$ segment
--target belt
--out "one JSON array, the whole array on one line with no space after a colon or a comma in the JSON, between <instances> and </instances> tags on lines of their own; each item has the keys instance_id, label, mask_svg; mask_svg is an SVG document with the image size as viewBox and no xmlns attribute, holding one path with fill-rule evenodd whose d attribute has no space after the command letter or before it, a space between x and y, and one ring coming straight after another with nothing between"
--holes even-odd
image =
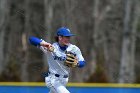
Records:
<instances>
[{"instance_id":1,"label":"belt","mask_svg":"<svg viewBox=\"0 0 140 93\"><path fill-rule=\"evenodd\" d=\"M54 73L55 77L61 77L62 75L56 74L55 75ZM68 75L64 75L63 74L63 78L68 78ZM49 71L48 74L51 74ZM52 72L52 74L53 74L53 73Z\"/></svg>"}]
</instances>

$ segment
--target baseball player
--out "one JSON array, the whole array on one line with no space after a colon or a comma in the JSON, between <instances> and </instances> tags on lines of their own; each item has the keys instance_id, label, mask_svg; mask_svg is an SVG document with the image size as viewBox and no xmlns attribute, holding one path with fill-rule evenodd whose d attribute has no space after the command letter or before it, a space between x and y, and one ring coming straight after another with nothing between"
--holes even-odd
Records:
<instances>
[{"instance_id":1,"label":"baseball player","mask_svg":"<svg viewBox=\"0 0 140 93\"><path fill-rule=\"evenodd\" d=\"M85 61L82 55L80 50L77 46L70 43L70 37L75 35L71 33L69 29L65 27L62 27L58 29L56 33L57 34L55 40L56 38L56 42L52 44L49 43L43 40L36 37L31 36L29 39L30 43L35 46L36 46L42 50L43 52L47 54L48 63L49 69L48 76L45 77L45 82L47 86L50 90L50 92L48 93L71 93L66 89L66 85L68 82L69 75L70 73L70 69L76 67L77 67L81 68L85 66Z\"/></svg>"}]
</instances>

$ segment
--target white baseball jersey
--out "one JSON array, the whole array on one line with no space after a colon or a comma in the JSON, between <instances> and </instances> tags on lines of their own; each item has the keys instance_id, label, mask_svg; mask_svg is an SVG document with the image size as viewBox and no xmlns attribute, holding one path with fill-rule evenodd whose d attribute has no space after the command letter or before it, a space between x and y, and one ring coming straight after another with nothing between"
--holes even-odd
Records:
<instances>
[{"instance_id":1,"label":"white baseball jersey","mask_svg":"<svg viewBox=\"0 0 140 93\"><path fill-rule=\"evenodd\" d=\"M40 46L40 48L43 52L47 54L48 63L49 67L49 71L52 73L58 74L61 75L69 75L70 69L70 68L64 65L64 62L66 58L66 56L65 52L68 51L72 52L72 53L76 54L76 56L79 62L80 61L84 61L84 59L79 48L76 46L72 44L69 44L66 50L66 51L61 50L58 43L56 42L57 43L53 43L52 45L54 48L54 52L51 52L47 51L47 48L42 46Z\"/></svg>"}]
</instances>

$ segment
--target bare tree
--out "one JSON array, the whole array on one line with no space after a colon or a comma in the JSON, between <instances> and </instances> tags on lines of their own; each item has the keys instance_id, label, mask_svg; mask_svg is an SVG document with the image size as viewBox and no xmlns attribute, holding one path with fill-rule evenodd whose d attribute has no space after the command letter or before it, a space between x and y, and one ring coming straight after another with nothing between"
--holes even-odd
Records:
<instances>
[{"instance_id":1,"label":"bare tree","mask_svg":"<svg viewBox=\"0 0 140 93\"><path fill-rule=\"evenodd\" d=\"M53 41L52 32L53 34L52 30L53 32L53 26L52 28L53 23L52 25L53 17L53 11L54 13L53 7L55 3L54 0L44 0L45 12L45 24L46 30L47 30L45 34L44 33L45 41L46 41L50 43ZM47 62L47 58L45 57L47 57L45 53L43 56L44 61L43 59L44 63L44 67L45 71L47 66L48 66Z\"/></svg>"},{"instance_id":2,"label":"bare tree","mask_svg":"<svg viewBox=\"0 0 140 93\"><path fill-rule=\"evenodd\" d=\"M106 2L106 10L108 6L108 10L104 16L104 18L101 23L100 28L102 32L103 30L102 35L102 42L103 50L101 52L103 51L103 56L104 60L103 67L102 65L104 72L105 70L105 74L107 77L107 81L110 82L117 82L118 80L118 73L120 72L118 72L120 61L120 49L121 43L120 43L122 35L122 27L124 26L120 25L124 22L122 22L123 16L123 1L121 0L110 0ZM104 12L104 9L103 10Z\"/></svg>"},{"instance_id":3,"label":"bare tree","mask_svg":"<svg viewBox=\"0 0 140 93\"><path fill-rule=\"evenodd\" d=\"M95 69L95 66L98 71L101 67L102 71L101 73L104 73L105 72L104 67L104 60L105 62L104 56L107 60L108 59L108 55L104 55L103 53L105 52L106 53L107 51L106 46L107 48L106 43L106 37L104 31L101 26L102 26L102 23L105 19L108 13L109 10L110 12L110 6L108 5L104 6L104 8L102 7L101 6L102 10L100 8L102 2L99 0L94 0L93 14L94 24L93 22L94 26L93 25L94 29L94 33L92 35L93 42L91 46L92 46L91 53L92 58L91 61Z\"/></svg>"},{"instance_id":4,"label":"bare tree","mask_svg":"<svg viewBox=\"0 0 140 93\"><path fill-rule=\"evenodd\" d=\"M23 56L23 60L21 61L23 61L21 67L21 80L24 81L29 81L28 70L28 62L29 64L28 59L28 55L29 57L28 52L28 47L27 43L28 31L31 31L29 30L30 28L29 19L30 21L29 17L30 19L29 14L30 14L29 7L29 0L25 0L25 19L24 30L22 34L22 39L21 37L22 43Z\"/></svg>"},{"instance_id":5,"label":"bare tree","mask_svg":"<svg viewBox=\"0 0 140 93\"><path fill-rule=\"evenodd\" d=\"M134 61L135 57L135 48L136 32L139 16L140 10L139 12L138 1L136 0L125 0L126 5L125 6L125 11L124 26L124 32L122 46L122 54L120 68L120 75L119 82L122 83L133 83L135 80L135 73L134 69L135 59ZM134 11L132 10L133 8L134 6ZM132 19L133 17L133 21Z\"/></svg>"},{"instance_id":6,"label":"bare tree","mask_svg":"<svg viewBox=\"0 0 140 93\"><path fill-rule=\"evenodd\" d=\"M5 32L6 24L7 20L6 22L7 18L7 16L8 12L7 14L8 10L7 11L8 7L7 4L8 6L8 1L6 0L0 0L0 75L1 73L4 69L5 66L4 63L5 65L4 60L4 50L3 52L4 48L4 44L5 40L4 37L5 39Z\"/></svg>"}]
</instances>

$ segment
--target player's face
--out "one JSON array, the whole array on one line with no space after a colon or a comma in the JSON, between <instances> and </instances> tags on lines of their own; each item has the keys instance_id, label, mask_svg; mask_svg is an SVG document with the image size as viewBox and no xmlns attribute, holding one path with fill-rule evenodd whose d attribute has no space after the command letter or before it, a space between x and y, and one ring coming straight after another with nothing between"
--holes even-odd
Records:
<instances>
[{"instance_id":1,"label":"player's face","mask_svg":"<svg viewBox=\"0 0 140 93\"><path fill-rule=\"evenodd\" d=\"M70 42L70 36L60 36L59 39L59 43L63 46L64 45L68 45Z\"/></svg>"}]
</instances>

